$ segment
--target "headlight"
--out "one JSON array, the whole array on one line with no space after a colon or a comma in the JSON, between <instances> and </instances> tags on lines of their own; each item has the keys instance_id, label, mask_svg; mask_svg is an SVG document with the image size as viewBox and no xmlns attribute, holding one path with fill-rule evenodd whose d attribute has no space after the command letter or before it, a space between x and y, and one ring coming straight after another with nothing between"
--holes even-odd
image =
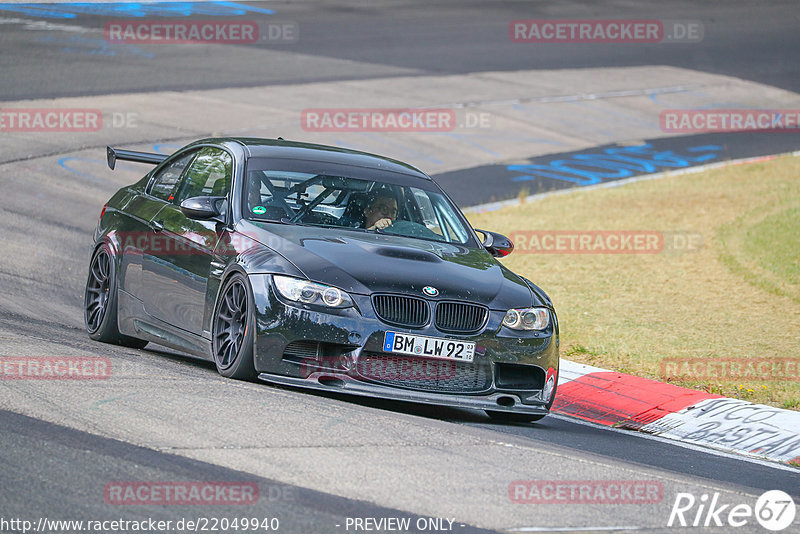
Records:
<instances>
[{"instance_id":1,"label":"headlight","mask_svg":"<svg viewBox=\"0 0 800 534\"><path fill-rule=\"evenodd\" d=\"M550 320L550 314L548 308L538 308L512 309L508 310L503 320L503 325L509 328L517 330L543 330L548 327Z\"/></svg>"},{"instance_id":2,"label":"headlight","mask_svg":"<svg viewBox=\"0 0 800 534\"><path fill-rule=\"evenodd\" d=\"M273 278L275 286L281 296L291 301L333 308L346 308L353 305L351 298L346 292L334 287L295 278L279 275L275 275Z\"/></svg>"}]
</instances>

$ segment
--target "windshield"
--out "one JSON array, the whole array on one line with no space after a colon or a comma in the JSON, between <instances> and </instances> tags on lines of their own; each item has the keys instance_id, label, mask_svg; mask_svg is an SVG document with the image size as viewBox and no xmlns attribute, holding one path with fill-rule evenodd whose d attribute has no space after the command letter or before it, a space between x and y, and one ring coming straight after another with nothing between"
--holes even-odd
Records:
<instances>
[{"instance_id":1,"label":"windshield","mask_svg":"<svg viewBox=\"0 0 800 534\"><path fill-rule=\"evenodd\" d=\"M347 177L287 171L249 170L247 174L243 202L245 219L268 221L347 229L353 231L378 232L450 243L465 244L470 243L470 233L452 204L439 191Z\"/></svg>"}]
</instances>

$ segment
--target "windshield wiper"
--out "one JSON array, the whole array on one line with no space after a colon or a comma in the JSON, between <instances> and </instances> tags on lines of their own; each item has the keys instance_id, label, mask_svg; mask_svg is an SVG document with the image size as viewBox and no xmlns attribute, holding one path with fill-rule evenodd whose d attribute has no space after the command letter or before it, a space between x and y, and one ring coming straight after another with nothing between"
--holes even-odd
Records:
<instances>
[{"instance_id":1,"label":"windshield wiper","mask_svg":"<svg viewBox=\"0 0 800 534\"><path fill-rule=\"evenodd\" d=\"M332 228L349 229L353 229L349 227L336 224L322 223L298 222L291 223L291 224L308 227Z\"/></svg>"},{"instance_id":2,"label":"windshield wiper","mask_svg":"<svg viewBox=\"0 0 800 534\"><path fill-rule=\"evenodd\" d=\"M283 217L279 219L272 219L253 217L251 216L248 220L256 222L261 222L274 223L290 225L296 225L289 218Z\"/></svg>"}]
</instances>

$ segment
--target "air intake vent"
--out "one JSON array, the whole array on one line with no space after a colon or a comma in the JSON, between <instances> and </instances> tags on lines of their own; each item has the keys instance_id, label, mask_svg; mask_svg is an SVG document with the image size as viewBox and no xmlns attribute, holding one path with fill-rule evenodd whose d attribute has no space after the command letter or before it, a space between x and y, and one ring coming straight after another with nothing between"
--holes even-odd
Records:
<instances>
[{"instance_id":1,"label":"air intake vent","mask_svg":"<svg viewBox=\"0 0 800 534\"><path fill-rule=\"evenodd\" d=\"M436 315L435 324L437 329L444 332L463 333L470 332L474 332L482 328L487 318L488 312L486 308L481 306L471 304L454 302L440 302L436 308Z\"/></svg>"},{"instance_id":2,"label":"air intake vent","mask_svg":"<svg viewBox=\"0 0 800 534\"><path fill-rule=\"evenodd\" d=\"M294 341L285 347L283 357L286 358L295 360L310 359L315 359L319 352L320 343L315 341Z\"/></svg>"},{"instance_id":3,"label":"air intake vent","mask_svg":"<svg viewBox=\"0 0 800 534\"><path fill-rule=\"evenodd\" d=\"M546 377L545 371L540 366L505 363L499 362L495 364L495 370L496 374L495 379L497 386L504 389L529 390L540 390L544 388Z\"/></svg>"},{"instance_id":4,"label":"air intake vent","mask_svg":"<svg viewBox=\"0 0 800 534\"><path fill-rule=\"evenodd\" d=\"M476 393L491 389L492 379L491 369L487 364L441 360L384 354L363 353L359 358L356 367L358 375L367 380L382 384L416 390L446 393Z\"/></svg>"},{"instance_id":5,"label":"air intake vent","mask_svg":"<svg viewBox=\"0 0 800 534\"><path fill-rule=\"evenodd\" d=\"M430 316L429 306L425 300L418 298L404 296L386 295L378 295L373 297L373 305L376 313L381 320L389 324L408 327L422 327L428 323Z\"/></svg>"}]
</instances>

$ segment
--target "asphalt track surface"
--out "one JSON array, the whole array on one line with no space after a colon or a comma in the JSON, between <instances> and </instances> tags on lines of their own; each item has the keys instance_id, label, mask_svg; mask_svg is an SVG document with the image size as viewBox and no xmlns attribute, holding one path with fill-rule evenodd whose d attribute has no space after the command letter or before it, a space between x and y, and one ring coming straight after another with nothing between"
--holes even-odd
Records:
<instances>
[{"instance_id":1,"label":"asphalt track surface","mask_svg":"<svg viewBox=\"0 0 800 534\"><path fill-rule=\"evenodd\" d=\"M683 1L651 2L484 2L453 0L422 2L416 0L323 2L255 2L251 5L276 11L275 15L246 14L247 18L260 22L279 20L297 21L302 35L295 44L256 44L239 47L233 57L230 49L178 51L159 54L150 61L140 61L143 51L117 49L96 38L36 38L35 32L3 32L0 91L1 100L189 88L220 88L409 74L452 74L501 70L554 69L648 65L668 65L734 76L800 92L800 67L790 51L800 48L797 26L797 4L792 1L764 2L735 0L718 3ZM515 44L508 39L508 22L515 19L558 19L621 18L629 19L702 20L705 30L702 48L683 44L617 45L560 44L549 49ZM53 23L75 23L90 28L101 28L110 17L81 15L76 19L45 19ZM314 62L276 62L269 51L287 49L314 57ZM343 71L342 60L364 64L357 72ZM63 48L73 51L74 60L66 61L52 50ZM7 18L31 18L23 12L0 11Z\"/></svg>"},{"instance_id":2,"label":"asphalt track surface","mask_svg":"<svg viewBox=\"0 0 800 534\"><path fill-rule=\"evenodd\" d=\"M126 179L88 183L79 177L52 178L47 161L17 161L14 175L0 178L3 257L0 261L0 355L73 355L110 357L115 369L111 379L90 383L0 381L0 512L3 518L122 519L241 516L241 510L219 507L112 506L103 501L103 488L111 481L252 481L262 490L258 504L245 510L246 516L279 516L283 532L345 532L346 517L454 517L457 533L525 528L588 530L593 528L665 531L671 505L677 492L720 493L727 503L752 502L766 489L781 489L800 499L797 471L556 417L531 425L494 425L481 413L317 394L222 379L209 364L150 346L140 351L92 343L83 332L81 305L91 233L100 206ZM276 45L176 48L142 61L135 49L109 49L95 37L36 32L12 23L0 25L0 101L165 90L182 90L505 70L667 65L739 77L791 91L800 91L800 74L794 51L800 49L796 2L729 2L696 6L693 2L499 3L397 1L379 5L369 2L257 2L252 5L277 12L269 17L297 22L303 33L292 49L307 56L303 62L280 60ZM508 42L508 20L530 18L618 18L701 19L707 27L702 47L680 45L527 47ZM529 505L509 503L508 485L517 480L657 480L664 485L664 500L650 505ZM740 147L725 154L728 158L796 149L797 137L734 137L690 140L697 143ZM0 16L101 29L108 16L80 14L66 21L5 10ZM490 199L466 170L451 187L461 183L465 205ZM686 146L689 140L672 141L673 147ZM738 531L759 530L752 524Z\"/></svg>"},{"instance_id":3,"label":"asphalt track surface","mask_svg":"<svg viewBox=\"0 0 800 534\"><path fill-rule=\"evenodd\" d=\"M800 135L793 133L755 134L751 132L709 133L643 140L641 144L632 148L615 144L597 146L592 149L542 155L511 165L501 163L436 174L435 179L455 202L462 206L472 206L517 198L523 189L529 194L537 194L594 184L593 180L606 183L650 173L681 170L689 167L717 162L793 152L800 149ZM676 155L685 161L685 167L658 160L658 154ZM616 165L609 166L609 159L602 156L609 152L623 155ZM637 166L625 165L625 157L635 157L650 164ZM490 195L487 199L487 183L492 185ZM597 154L594 162L585 158ZM564 168L577 170L577 172L564 172ZM639 146L648 146L643 151Z\"/></svg>"},{"instance_id":4,"label":"asphalt track surface","mask_svg":"<svg viewBox=\"0 0 800 534\"><path fill-rule=\"evenodd\" d=\"M21 455L16 462L7 464L4 476L17 490L3 498L3 517L29 517L32 509L52 519L68 517L74 520L88 520L109 516L104 492L105 486L97 483L105 480L143 480L154 481L203 480L256 485L260 499L258 517L260 521L278 519L279 531L298 533L325 531L338 524L345 524L347 517L391 517L399 515L398 511L261 478L202 462L137 446L3 411L0 415L0 442L4 449L18 451ZM157 505L136 506L135 512L119 514L127 520L177 521L175 517L185 517L195 521L202 517L219 519L241 517L241 507L237 505L220 506L198 512L195 506L188 505L169 508ZM461 533L479 533L488 531L464 525L458 527ZM402 514L415 524L419 517L412 514ZM38 483L30 483L38 476Z\"/></svg>"}]
</instances>

